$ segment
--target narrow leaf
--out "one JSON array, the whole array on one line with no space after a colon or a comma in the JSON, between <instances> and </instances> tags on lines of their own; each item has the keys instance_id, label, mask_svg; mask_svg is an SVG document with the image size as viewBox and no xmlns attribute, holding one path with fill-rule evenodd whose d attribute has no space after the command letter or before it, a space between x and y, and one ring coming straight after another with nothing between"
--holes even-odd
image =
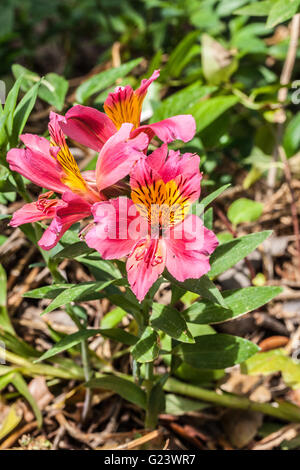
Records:
<instances>
[{"instance_id":1,"label":"narrow leaf","mask_svg":"<svg viewBox=\"0 0 300 470\"><path fill-rule=\"evenodd\" d=\"M13 378L12 379L12 383L14 386L18 391L28 402L32 408L38 423L38 426L41 427L42 425L42 415L40 410L36 401L30 392L25 381L20 373L16 372Z\"/></svg>"},{"instance_id":2,"label":"narrow leaf","mask_svg":"<svg viewBox=\"0 0 300 470\"><path fill-rule=\"evenodd\" d=\"M73 301L79 301L83 299L87 299L88 294L94 294L104 289L108 286L114 282L114 279L109 281L99 282L89 282L80 284L70 288L71 289L66 289L59 294L50 304L44 311L43 314L48 313L56 309Z\"/></svg>"},{"instance_id":3,"label":"narrow leaf","mask_svg":"<svg viewBox=\"0 0 300 470\"><path fill-rule=\"evenodd\" d=\"M175 349L178 355L187 363L194 367L204 369L223 369L245 361L247 359L259 351L259 348L253 343L242 338L225 334L217 334L213 335L202 336L196 339L196 344L182 344Z\"/></svg>"},{"instance_id":4,"label":"narrow leaf","mask_svg":"<svg viewBox=\"0 0 300 470\"><path fill-rule=\"evenodd\" d=\"M200 324L208 324L222 322L250 312L260 307L278 295L282 290L282 288L274 286L263 286L259 287L248 287L240 289L224 291L222 293L228 309L204 299L197 301L184 311L183 314L188 322Z\"/></svg>"},{"instance_id":5,"label":"narrow leaf","mask_svg":"<svg viewBox=\"0 0 300 470\"><path fill-rule=\"evenodd\" d=\"M108 376L104 377L93 379L86 383L85 386L89 388L98 388L102 389L111 390L118 394L123 398L135 404L144 409L146 408L146 395L144 391L134 383L120 377L114 376Z\"/></svg>"},{"instance_id":6,"label":"narrow leaf","mask_svg":"<svg viewBox=\"0 0 300 470\"><path fill-rule=\"evenodd\" d=\"M208 277L206 274L199 279L188 279L182 283L178 281L166 271L164 271L163 276L168 280L185 290L197 293L199 295L221 305L226 309L226 305L223 298L221 293L214 284Z\"/></svg>"},{"instance_id":7,"label":"narrow leaf","mask_svg":"<svg viewBox=\"0 0 300 470\"><path fill-rule=\"evenodd\" d=\"M153 303L152 310L152 314L150 320L151 326L157 330L160 330L166 333L173 338L179 341L190 343L194 343L194 339L188 329L186 322L180 313L174 308L157 303Z\"/></svg>"},{"instance_id":8,"label":"narrow leaf","mask_svg":"<svg viewBox=\"0 0 300 470\"><path fill-rule=\"evenodd\" d=\"M241 237L225 243L217 247L215 251L212 255L210 259L211 269L208 274L210 278L214 278L228 269L244 258L250 253L258 247L267 237L271 235L272 231L267 230L262 232L254 233Z\"/></svg>"},{"instance_id":9,"label":"narrow leaf","mask_svg":"<svg viewBox=\"0 0 300 470\"><path fill-rule=\"evenodd\" d=\"M82 83L78 88L76 92L76 96L77 100L81 103L85 103L89 97L98 92L114 84L117 79L125 77L130 71L140 63L142 59L138 58L122 65L119 67L109 69L93 76L89 79Z\"/></svg>"},{"instance_id":10,"label":"narrow leaf","mask_svg":"<svg viewBox=\"0 0 300 470\"><path fill-rule=\"evenodd\" d=\"M98 329L87 329L85 330L80 330L72 334L66 336L54 345L51 349L47 351L43 354L36 360L33 362L40 362L56 355L75 346L80 343L80 342L98 334L102 331Z\"/></svg>"},{"instance_id":11,"label":"narrow leaf","mask_svg":"<svg viewBox=\"0 0 300 470\"><path fill-rule=\"evenodd\" d=\"M159 348L157 343L158 339L157 333L151 328L147 327L143 333L139 340L135 345L132 350L132 355L134 359L138 362L142 363L151 362L158 357L159 352Z\"/></svg>"}]
</instances>

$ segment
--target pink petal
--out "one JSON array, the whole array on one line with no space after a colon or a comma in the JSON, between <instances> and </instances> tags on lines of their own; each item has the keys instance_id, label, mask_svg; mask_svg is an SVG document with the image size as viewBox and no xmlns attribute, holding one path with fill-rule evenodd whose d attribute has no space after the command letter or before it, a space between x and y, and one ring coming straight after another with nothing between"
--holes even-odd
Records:
<instances>
[{"instance_id":1,"label":"pink petal","mask_svg":"<svg viewBox=\"0 0 300 470\"><path fill-rule=\"evenodd\" d=\"M171 229L169 238L165 239L167 250L166 266L171 275L181 282L189 278L199 278L210 270L209 255L214 251L219 242L213 232L204 227L201 219L194 215L188 215L182 223L178 224Z\"/></svg>"},{"instance_id":2,"label":"pink petal","mask_svg":"<svg viewBox=\"0 0 300 470\"><path fill-rule=\"evenodd\" d=\"M44 138L29 134L25 134L20 137L27 147L26 149L11 149L6 156L11 170L19 173L39 186L61 193L65 191L67 187L60 181L60 173L57 168L56 160L50 155L50 142ZM52 150L57 152L59 149L52 147Z\"/></svg>"},{"instance_id":3,"label":"pink petal","mask_svg":"<svg viewBox=\"0 0 300 470\"><path fill-rule=\"evenodd\" d=\"M152 82L158 78L160 74L160 70L155 70L152 75L149 79L143 79L140 86L135 92L136 95L141 96L145 96L147 92L148 88L152 83Z\"/></svg>"},{"instance_id":4,"label":"pink petal","mask_svg":"<svg viewBox=\"0 0 300 470\"><path fill-rule=\"evenodd\" d=\"M134 166L130 174L130 185L132 190L142 187L148 187L152 185L154 181L157 181L161 179L159 172L152 168L148 163L148 158L140 158Z\"/></svg>"},{"instance_id":5,"label":"pink petal","mask_svg":"<svg viewBox=\"0 0 300 470\"><path fill-rule=\"evenodd\" d=\"M194 136L196 131L196 126L195 121L192 115L177 115L172 117L156 123L141 126L132 132L132 137L136 136L140 132L145 132L149 137L149 143L155 135L164 143L169 143L177 139L187 142L191 140Z\"/></svg>"},{"instance_id":6,"label":"pink petal","mask_svg":"<svg viewBox=\"0 0 300 470\"><path fill-rule=\"evenodd\" d=\"M166 254L166 247L164 241L145 239L137 243L132 253L128 259L126 266L128 278L131 288L139 301L142 301L152 285L158 278L165 268Z\"/></svg>"},{"instance_id":7,"label":"pink petal","mask_svg":"<svg viewBox=\"0 0 300 470\"><path fill-rule=\"evenodd\" d=\"M136 243L137 239L134 233L131 237L130 225L134 222L138 224L140 217L136 210L132 201L127 198L120 198L94 204L92 211L96 225L87 233L85 239L88 246L97 250L104 259L112 259L121 258L128 255Z\"/></svg>"},{"instance_id":8,"label":"pink petal","mask_svg":"<svg viewBox=\"0 0 300 470\"><path fill-rule=\"evenodd\" d=\"M91 213L91 205L79 196L69 191L63 194L62 200L67 204L57 210L56 214L50 225L44 233L38 244L43 250L49 250L55 246L63 235L73 224L90 215Z\"/></svg>"},{"instance_id":9,"label":"pink petal","mask_svg":"<svg viewBox=\"0 0 300 470\"><path fill-rule=\"evenodd\" d=\"M65 114L65 122L60 122L60 125L63 131L67 136L75 141L96 151L100 151L105 143L117 130L115 126L107 115L93 108L80 105L75 105Z\"/></svg>"},{"instance_id":10,"label":"pink petal","mask_svg":"<svg viewBox=\"0 0 300 470\"><path fill-rule=\"evenodd\" d=\"M99 192L100 191L116 183L126 176L127 176L133 165L139 158L144 158L144 154L140 153L148 146L148 139L146 135L142 134L133 139L128 140L132 128L132 124L126 123L121 126L120 130L107 141L100 152L96 168L96 179Z\"/></svg>"},{"instance_id":11,"label":"pink petal","mask_svg":"<svg viewBox=\"0 0 300 470\"><path fill-rule=\"evenodd\" d=\"M142 80L141 85L135 92L130 85L123 87L117 87L114 92L109 94L104 104L104 110L107 115L115 125L118 130L123 123L132 123L134 129L138 128L140 122L140 118L142 110L142 104L147 92L147 90L150 85L159 75L159 70L156 70L149 79Z\"/></svg>"},{"instance_id":12,"label":"pink petal","mask_svg":"<svg viewBox=\"0 0 300 470\"><path fill-rule=\"evenodd\" d=\"M168 158L160 171L160 175L165 183L174 179L177 183L182 195L188 198L191 203L200 198L200 186L202 175L199 170L200 160L199 156L194 154L186 153L181 156L179 151L170 150Z\"/></svg>"},{"instance_id":13,"label":"pink petal","mask_svg":"<svg viewBox=\"0 0 300 470\"><path fill-rule=\"evenodd\" d=\"M42 220L48 219L52 219L55 215L58 207L65 205L62 201L51 199L52 205L47 209L43 209L39 203L39 201L34 202L26 204L21 208L14 213L9 225L13 227L16 227L23 224L30 223Z\"/></svg>"},{"instance_id":14,"label":"pink petal","mask_svg":"<svg viewBox=\"0 0 300 470\"><path fill-rule=\"evenodd\" d=\"M159 171L164 164L167 157L168 152L168 148L167 144L163 144L163 145L156 149L150 154L147 157L147 164L153 169Z\"/></svg>"}]
</instances>

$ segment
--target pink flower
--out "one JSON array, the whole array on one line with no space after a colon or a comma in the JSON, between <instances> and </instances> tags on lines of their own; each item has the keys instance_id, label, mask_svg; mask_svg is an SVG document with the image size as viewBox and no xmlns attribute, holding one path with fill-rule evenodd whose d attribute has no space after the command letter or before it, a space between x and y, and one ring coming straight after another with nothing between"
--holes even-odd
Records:
<instances>
[{"instance_id":1,"label":"pink flower","mask_svg":"<svg viewBox=\"0 0 300 470\"><path fill-rule=\"evenodd\" d=\"M61 126L65 134L76 141L94 150L99 151L108 139L119 130L124 123L130 123L134 125L131 132L131 138L135 137L141 132L145 132L149 137L149 143L155 135L165 143L178 139L182 140L186 142L192 139L196 130L195 119L190 115L178 115L156 123L141 126L140 121L143 101L147 93L148 88L154 80L158 78L160 70L156 70L149 79L142 80L141 85L138 89L134 91L131 86L117 87L114 92L109 94L104 104L105 114L91 107L79 105L72 107L66 114L66 122L61 122Z\"/></svg>"},{"instance_id":2,"label":"pink flower","mask_svg":"<svg viewBox=\"0 0 300 470\"><path fill-rule=\"evenodd\" d=\"M209 257L218 244L216 236L204 226L201 219L197 215L188 214L191 204L199 198L201 175L199 169L199 156L191 154L182 154L171 150L167 157L168 148L165 144L147 157L138 161L131 172L131 199L121 198L94 204L92 211L96 225L85 235L87 244L98 251L105 260L128 256L127 263L128 280L135 295L141 302L152 285L163 272L166 267L173 277L180 281L190 278L199 278L210 270Z\"/></svg>"},{"instance_id":3,"label":"pink flower","mask_svg":"<svg viewBox=\"0 0 300 470\"><path fill-rule=\"evenodd\" d=\"M133 139L129 139L133 124L125 124L121 126L120 130L108 139L99 154L95 171L81 172L66 142L60 123L64 121L64 117L52 112L49 124L50 142L45 138L30 134L19 136L27 148L23 149L11 149L6 156L10 169L19 173L39 186L49 189L51 191L41 195L36 202L26 204L13 215L10 225L15 227L25 223L48 219L52 219L52 223L45 232L39 243L43 249L48 250L55 246L61 237L72 224L90 215L92 204L106 199L103 191L110 187L126 176L135 162L142 154L141 152L148 146L148 137L143 133ZM62 194L62 200L52 198L54 192Z\"/></svg>"}]
</instances>

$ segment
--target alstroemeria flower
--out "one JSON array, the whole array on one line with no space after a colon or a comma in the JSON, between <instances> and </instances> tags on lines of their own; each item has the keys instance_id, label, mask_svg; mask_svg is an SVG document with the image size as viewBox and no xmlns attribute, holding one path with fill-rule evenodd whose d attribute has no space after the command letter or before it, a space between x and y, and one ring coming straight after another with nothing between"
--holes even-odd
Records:
<instances>
[{"instance_id":1,"label":"alstroemeria flower","mask_svg":"<svg viewBox=\"0 0 300 470\"><path fill-rule=\"evenodd\" d=\"M117 87L114 92L109 94L104 104L105 114L91 107L79 105L73 107L65 114L66 122L61 122L61 126L65 134L76 141L99 152L109 137L116 133L125 122L133 124L131 133L131 138L135 137L141 132L145 132L149 137L149 143L155 135L164 143L168 143L178 139L187 142L193 138L196 130L195 119L190 115L177 115L153 124L140 125L142 105L148 89L151 84L159 75L159 70L156 70L149 79L142 80L141 85L137 90L133 90L131 86Z\"/></svg>"},{"instance_id":2,"label":"alstroemeria flower","mask_svg":"<svg viewBox=\"0 0 300 470\"><path fill-rule=\"evenodd\" d=\"M49 189L51 191L41 195L36 202L26 204L13 215L10 225L15 227L25 223L48 219L53 219L52 223L45 232L39 243L43 249L49 250L56 244L67 229L74 223L90 215L92 204L106 199L103 190L107 189L125 177L148 144L148 138L145 134L141 134L134 139L129 139L132 128L132 124L124 124L117 133L110 137L100 151L95 170L81 173L77 164L67 144L60 125L64 118L56 113L51 113L49 125L50 141L45 138L30 134L21 135L20 138L25 145L26 149L11 149L6 156L10 169L19 173L39 186ZM62 199L52 199L53 192L62 194Z\"/></svg>"},{"instance_id":3,"label":"alstroemeria flower","mask_svg":"<svg viewBox=\"0 0 300 470\"><path fill-rule=\"evenodd\" d=\"M199 170L199 156L191 154L182 154L171 150L167 157L167 146L163 145L146 158L138 161L131 172L131 199L121 198L94 204L92 211L96 225L85 235L87 244L98 251L105 260L128 256L127 265L128 280L135 295L141 302L149 289L166 267L173 277L180 281L190 278L199 278L210 270L209 257L219 243L213 232L207 229L199 217L188 213L191 205L200 195L200 183L202 175Z\"/></svg>"}]
</instances>

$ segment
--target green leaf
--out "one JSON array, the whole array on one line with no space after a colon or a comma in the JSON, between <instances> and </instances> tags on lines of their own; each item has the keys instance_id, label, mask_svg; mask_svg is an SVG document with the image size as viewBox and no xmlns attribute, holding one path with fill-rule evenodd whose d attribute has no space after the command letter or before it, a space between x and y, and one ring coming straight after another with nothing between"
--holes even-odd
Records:
<instances>
[{"instance_id":1,"label":"green leaf","mask_svg":"<svg viewBox=\"0 0 300 470\"><path fill-rule=\"evenodd\" d=\"M287 158L289 158L292 156L299 150L300 146L300 112L298 112L291 120L288 124L285 130L283 141L284 150L285 150Z\"/></svg>"},{"instance_id":2,"label":"green leaf","mask_svg":"<svg viewBox=\"0 0 300 470\"><path fill-rule=\"evenodd\" d=\"M170 374L165 374L154 384L148 396L147 409L148 413L147 420L147 426L154 429L157 425L158 418L159 414L165 411L165 394L163 390L163 387L169 375Z\"/></svg>"},{"instance_id":3,"label":"green leaf","mask_svg":"<svg viewBox=\"0 0 300 470\"><path fill-rule=\"evenodd\" d=\"M40 98L56 108L60 111L63 109L65 98L69 87L68 82L65 78L55 73L48 73L42 80L40 89L38 94Z\"/></svg>"},{"instance_id":4,"label":"green leaf","mask_svg":"<svg viewBox=\"0 0 300 470\"><path fill-rule=\"evenodd\" d=\"M213 207L210 207L204 214L203 220L204 226L210 230L213 230Z\"/></svg>"},{"instance_id":5,"label":"green leaf","mask_svg":"<svg viewBox=\"0 0 300 470\"><path fill-rule=\"evenodd\" d=\"M166 394L165 398L166 402L165 412L168 414L178 416L194 411L199 411L209 407L208 403L204 403L197 401L185 398L181 396L169 393L171 394Z\"/></svg>"},{"instance_id":6,"label":"green leaf","mask_svg":"<svg viewBox=\"0 0 300 470\"><path fill-rule=\"evenodd\" d=\"M95 75L81 84L78 88L76 92L76 99L81 103L85 103L89 97L98 92L112 85L118 78L122 78L128 74L134 68L140 63L142 59L138 58L122 65L119 67L110 69Z\"/></svg>"},{"instance_id":7,"label":"green leaf","mask_svg":"<svg viewBox=\"0 0 300 470\"><path fill-rule=\"evenodd\" d=\"M150 322L151 326L157 330L160 330L166 333L173 338L183 342L191 343L195 342L191 334L188 329L186 322L180 313L174 308L157 303L153 303L152 308L152 314L150 318Z\"/></svg>"},{"instance_id":8,"label":"green leaf","mask_svg":"<svg viewBox=\"0 0 300 470\"><path fill-rule=\"evenodd\" d=\"M36 401L30 392L25 381L22 376L19 372L16 372L13 377L11 382L18 391L29 403L34 413L38 423L38 426L41 427L42 425L42 415L40 410Z\"/></svg>"},{"instance_id":9,"label":"green leaf","mask_svg":"<svg viewBox=\"0 0 300 470\"><path fill-rule=\"evenodd\" d=\"M99 254L100 253L94 253L88 256L83 256L77 257L77 261L87 266L94 275L97 280L102 280L104 275L107 280L107 274L113 278L120 278L121 276L119 269L115 266L113 262L108 260L103 260ZM101 279L99 279L99 275L101 272Z\"/></svg>"},{"instance_id":10,"label":"green leaf","mask_svg":"<svg viewBox=\"0 0 300 470\"><path fill-rule=\"evenodd\" d=\"M184 290L190 291L196 293L201 296L221 305L226 309L226 305L223 298L221 293L210 279L205 275L198 279L187 279L186 281L182 282L177 281L172 275L165 270L163 276L168 280L180 287Z\"/></svg>"},{"instance_id":11,"label":"green leaf","mask_svg":"<svg viewBox=\"0 0 300 470\"><path fill-rule=\"evenodd\" d=\"M101 320L101 325L100 323L101 328L113 328L119 324L127 313L125 310L119 307L115 307L114 309L105 314Z\"/></svg>"},{"instance_id":12,"label":"green leaf","mask_svg":"<svg viewBox=\"0 0 300 470\"><path fill-rule=\"evenodd\" d=\"M240 15L255 16L268 16L269 12L271 8L274 3L274 0L263 0L261 1L257 1L238 9L234 11L234 14Z\"/></svg>"},{"instance_id":13,"label":"green leaf","mask_svg":"<svg viewBox=\"0 0 300 470\"><path fill-rule=\"evenodd\" d=\"M41 78L38 74L19 64L13 64L12 67L12 72L17 81L18 79L22 77L21 89L25 92L29 91L33 85L41 80Z\"/></svg>"},{"instance_id":14,"label":"green leaf","mask_svg":"<svg viewBox=\"0 0 300 470\"><path fill-rule=\"evenodd\" d=\"M7 116L6 125L7 132L9 137L12 134L14 113L16 106L18 96L20 87L24 76L20 76L16 81L14 85L8 94L6 100L4 108L4 112Z\"/></svg>"},{"instance_id":15,"label":"green leaf","mask_svg":"<svg viewBox=\"0 0 300 470\"><path fill-rule=\"evenodd\" d=\"M7 281L6 272L1 264L0 265L0 306L2 307L6 307L7 295Z\"/></svg>"},{"instance_id":16,"label":"green leaf","mask_svg":"<svg viewBox=\"0 0 300 470\"><path fill-rule=\"evenodd\" d=\"M184 114L189 112L189 110L194 104L215 91L218 88L214 86L201 86L201 82L198 81L187 87L175 93L164 99L161 103L155 110L150 122L153 123L168 118L173 115L180 114Z\"/></svg>"},{"instance_id":17,"label":"green leaf","mask_svg":"<svg viewBox=\"0 0 300 470\"><path fill-rule=\"evenodd\" d=\"M37 82L41 81L40 88L38 92L38 96L43 100L55 107L60 111L63 109L65 97L68 90L68 81L63 77L55 73L48 73L45 77L41 78L37 73L33 72L19 64L14 64L12 67L13 74L17 79L22 76L22 82L21 87L23 91L28 91Z\"/></svg>"},{"instance_id":18,"label":"green leaf","mask_svg":"<svg viewBox=\"0 0 300 470\"><path fill-rule=\"evenodd\" d=\"M224 291L222 293L225 301L228 308L226 309L219 305L203 299L195 302L183 312L183 314L188 322L200 324L211 324L225 321L247 313L257 309L274 298L280 293L282 292L282 288L274 286L263 286L259 287L248 287L240 289Z\"/></svg>"},{"instance_id":19,"label":"green leaf","mask_svg":"<svg viewBox=\"0 0 300 470\"><path fill-rule=\"evenodd\" d=\"M104 328L98 331L102 334L102 336L106 337L127 345L132 346L136 344L139 338L127 332L120 328Z\"/></svg>"},{"instance_id":20,"label":"green leaf","mask_svg":"<svg viewBox=\"0 0 300 470\"><path fill-rule=\"evenodd\" d=\"M268 375L280 372L286 385L296 390L300 388L300 364L291 359L283 349L276 349L268 351L259 353L250 358L243 364L242 368L243 372L252 375Z\"/></svg>"},{"instance_id":21,"label":"green leaf","mask_svg":"<svg viewBox=\"0 0 300 470\"><path fill-rule=\"evenodd\" d=\"M211 193L207 196L201 200L200 205L203 209L204 208L212 202L229 187L232 185L230 184L225 184L215 191Z\"/></svg>"},{"instance_id":22,"label":"green leaf","mask_svg":"<svg viewBox=\"0 0 300 470\"><path fill-rule=\"evenodd\" d=\"M144 331L138 342L135 345L132 350L132 355L134 359L138 362L142 363L151 362L157 358L159 353L158 340L158 335L151 327L147 327Z\"/></svg>"},{"instance_id":23,"label":"green leaf","mask_svg":"<svg viewBox=\"0 0 300 470\"><path fill-rule=\"evenodd\" d=\"M252 222L257 220L261 216L263 209L263 204L246 198L241 198L234 201L229 207L227 215L232 224L237 225L243 222Z\"/></svg>"},{"instance_id":24,"label":"green leaf","mask_svg":"<svg viewBox=\"0 0 300 470\"><path fill-rule=\"evenodd\" d=\"M295 13L297 13L299 5L299 0L277 0L272 6L269 13L267 20L266 27L268 28L272 28L279 24L284 22L288 20L293 17Z\"/></svg>"},{"instance_id":25,"label":"green leaf","mask_svg":"<svg viewBox=\"0 0 300 470\"><path fill-rule=\"evenodd\" d=\"M224 48L223 45L207 34L202 34L202 47L201 52L203 73L208 83L218 85L223 82L227 82L237 68L238 64L237 59L231 55L230 51Z\"/></svg>"},{"instance_id":26,"label":"green leaf","mask_svg":"<svg viewBox=\"0 0 300 470\"><path fill-rule=\"evenodd\" d=\"M18 407L17 403L13 403L9 410L8 414L6 416L3 420L0 427L0 440L1 440L9 434L18 426L22 419L22 413L18 413Z\"/></svg>"},{"instance_id":27,"label":"green leaf","mask_svg":"<svg viewBox=\"0 0 300 470\"><path fill-rule=\"evenodd\" d=\"M114 282L114 280L108 280L110 281L98 282L89 282L80 284L65 290L60 293L50 304L44 311L43 314L48 313L62 306L74 301L78 301L89 298L89 294L94 294L104 289L108 286Z\"/></svg>"},{"instance_id":28,"label":"green leaf","mask_svg":"<svg viewBox=\"0 0 300 470\"><path fill-rule=\"evenodd\" d=\"M13 335L15 334L7 309L6 305L7 299L7 282L6 273L2 265L0 263L0 327L4 329L4 331L11 333Z\"/></svg>"},{"instance_id":29,"label":"green leaf","mask_svg":"<svg viewBox=\"0 0 300 470\"><path fill-rule=\"evenodd\" d=\"M183 69L192 58L195 55L200 53L200 46L197 44L199 36L199 31L193 31L185 35L185 36L179 43L169 56L167 64L163 70L161 74L161 79L166 79L170 77L179 77Z\"/></svg>"},{"instance_id":30,"label":"green leaf","mask_svg":"<svg viewBox=\"0 0 300 470\"><path fill-rule=\"evenodd\" d=\"M59 341L50 349L43 354L37 359L33 362L40 362L54 356L75 346L80 343L80 342L98 334L102 331L98 329L87 329L85 330L80 330L72 334L66 336Z\"/></svg>"},{"instance_id":31,"label":"green leaf","mask_svg":"<svg viewBox=\"0 0 300 470\"><path fill-rule=\"evenodd\" d=\"M17 106L14 113L13 125L12 136L12 144L15 144L17 141L19 136L22 132L29 116L35 104L40 84L40 82L38 82L27 92Z\"/></svg>"},{"instance_id":32,"label":"green leaf","mask_svg":"<svg viewBox=\"0 0 300 470\"><path fill-rule=\"evenodd\" d=\"M123 378L111 375L109 376L93 379L86 383L85 386L89 388L98 388L102 389L111 390L118 394L123 398L135 404L144 409L146 409L146 394L142 389L132 382Z\"/></svg>"},{"instance_id":33,"label":"green leaf","mask_svg":"<svg viewBox=\"0 0 300 470\"><path fill-rule=\"evenodd\" d=\"M61 292L67 289L69 289L76 286L76 284L51 284L53 285L44 286L40 288L34 289L23 294L23 297L38 299L48 298L53 299L57 297Z\"/></svg>"},{"instance_id":34,"label":"green leaf","mask_svg":"<svg viewBox=\"0 0 300 470\"><path fill-rule=\"evenodd\" d=\"M268 230L262 232L254 233L247 235L222 244L223 245L218 246L210 258L211 269L208 274L211 278L216 277L231 267L244 258L250 253L258 247L267 237L271 235L272 231Z\"/></svg>"},{"instance_id":35,"label":"green leaf","mask_svg":"<svg viewBox=\"0 0 300 470\"><path fill-rule=\"evenodd\" d=\"M189 112L193 115L196 121L197 132L200 132L217 119L221 115L226 111L233 106L238 102L238 98L234 96L217 96L219 97L214 97L196 104L190 108Z\"/></svg>"},{"instance_id":36,"label":"green leaf","mask_svg":"<svg viewBox=\"0 0 300 470\"><path fill-rule=\"evenodd\" d=\"M7 169L4 165L0 165L0 191L1 193L14 192L16 189L10 181L10 177L11 173L8 168Z\"/></svg>"},{"instance_id":37,"label":"green leaf","mask_svg":"<svg viewBox=\"0 0 300 470\"><path fill-rule=\"evenodd\" d=\"M176 352L181 357L183 361L194 367L202 369L223 369L245 361L247 359L260 350L254 343L239 337L223 334L217 334L213 335L201 336L196 339L196 344L182 344L176 348Z\"/></svg>"},{"instance_id":38,"label":"green leaf","mask_svg":"<svg viewBox=\"0 0 300 470\"><path fill-rule=\"evenodd\" d=\"M28 357L34 358L39 356L39 352L37 351L31 346L26 342L19 338L15 336L15 333L11 333L8 329L4 330L0 329L0 338L5 344L7 350L10 350L19 355L19 356Z\"/></svg>"},{"instance_id":39,"label":"green leaf","mask_svg":"<svg viewBox=\"0 0 300 470\"><path fill-rule=\"evenodd\" d=\"M85 242L83 242L79 241L71 245L67 246L60 251L54 255L53 260L66 258L69 259L73 259L79 256L85 255L93 253L94 250L88 247Z\"/></svg>"},{"instance_id":40,"label":"green leaf","mask_svg":"<svg viewBox=\"0 0 300 470\"><path fill-rule=\"evenodd\" d=\"M226 375L223 369L214 370L208 369L204 369L196 368L184 362L177 369L174 373L175 376L187 382L199 385L204 385L203 384L207 385L219 380Z\"/></svg>"}]
</instances>

